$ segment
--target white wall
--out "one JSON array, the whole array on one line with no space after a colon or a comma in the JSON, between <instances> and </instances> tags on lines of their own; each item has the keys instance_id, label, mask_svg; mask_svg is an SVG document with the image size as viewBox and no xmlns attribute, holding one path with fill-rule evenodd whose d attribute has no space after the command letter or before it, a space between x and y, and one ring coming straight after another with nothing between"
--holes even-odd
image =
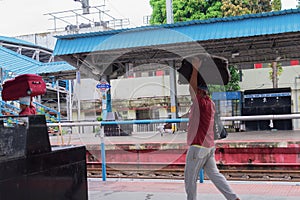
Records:
<instances>
[{"instance_id":1,"label":"white wall","mask_svg":"<svg viewBox=\"0 0 300 200\"><path fill-rule=\"evenodd\" d=\"M54 37L57 33L52 32L49 32L45 33L41 33L25 35L20 36L16 37L16 38L33 43L33 44L47 48L51 50L54 50L55 44L57 39Z\"/></svg>"},{"instance_id":2,"label":"white wall","mask_svg":"<svg viewBox=\"0 0 300 200\"><path fill-rule=\"evenodd\" d=\"M156 97L169 96L170 94L170 83L169 76L158 76L154 77L147 77L135 78L121 79L111 80L111 91L112 99L134 99L142 97ZM186 85L178 85L177 83L177 89L178 95L188 95L188 86Z\"/></svg>"},{"instance_id":3,"label":"white wall","mask_svg":"<svg viewBox=\"0 0 300 200\"><path fill-rule=\"evenodd\" d=\"M271 88L273 87L272 80L269 79L269 72L272 68L263 68L259 69L253 69L243 70L243 80L240 84L241 88L241 90L256 89ZM283 72L279 78L278 85L278 87L290 87L294 90L295 84L295 77L296 77L300 76L300 66L290 66L288 67L283 67ZM300 80L299 81L299 86L298 86L300 89Z\"/></svg>"},{"instance_id":4,"label":"white wall","mask_svg":"<svg viewBox=\"0 0 300 200\"><path fill-rule=\"evenodd\" d=\"M80 100L97 100L101 99L101 94L100 90L96 88L96 86L98 83L99 82L93 79L81 79L80 83L79 85L76 81L75 84L74 88L76 99L78 96Z\"/></svg>"},{"instance_id":5,"label":"white wall","mask_svg":"<svg viewBox=\"0 0 300 200\"><path fill-rule=\"evenodd\" d=\"M111 80L112 92L111 90L112 99L133 99L141 97L153 97L168 96L170 95L170 91L169 76L158 76L156 77L147 77L135 78L121 79ZM260 69L253 69L243 70L243 75L242 82L240 82L241 89L242 91L252 89L273 88L272 80L269 79L269 72L272 68L262 68ZM300 77L300 66L295 66L283 67L283 72L279 78L278 87L291 87L294 91L295 85L295 77ZM178 95L189 95L188 85L177 85L177 91ZM300 79L297 79L297 89L300 89Z\"/></svg>"}]
</instances>

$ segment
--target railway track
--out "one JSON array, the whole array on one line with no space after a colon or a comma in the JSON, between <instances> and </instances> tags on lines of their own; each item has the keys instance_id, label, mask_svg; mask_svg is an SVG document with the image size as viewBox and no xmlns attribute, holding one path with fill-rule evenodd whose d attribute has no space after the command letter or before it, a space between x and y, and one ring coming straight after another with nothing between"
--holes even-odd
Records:
<instances>
[{"instance_id":1,"label":"railway track","mask_svg":"<svg viewBox=\"0 0 300 200\"><path fill-rule=\"evenodd\" d=\"M110 164L106 170L107 178L120 178L143 179L169 179L180 180L184 179L184 165L171 165L153 164L146 166L140 166L129 164L113 164L115 165ZM296 182L300 182L300 170L269 170L267 166L263 166L267 169L262 170L260 169L253 169L249 170L245 169L221 169L220 171L228 180L245 181L277 181ZM102 178L102 172L101 163L97 164L96 163L90 164L88 162L87 166L88 178ZM209 178L205 176L205 180Z\"/></svg>"}]
</instances>

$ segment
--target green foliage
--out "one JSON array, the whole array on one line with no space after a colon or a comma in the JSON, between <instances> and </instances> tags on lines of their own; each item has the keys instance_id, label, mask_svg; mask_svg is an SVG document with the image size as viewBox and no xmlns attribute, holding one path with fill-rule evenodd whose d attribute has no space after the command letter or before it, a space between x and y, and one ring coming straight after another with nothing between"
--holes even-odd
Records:
<instances>
[{"instance_id":1,"label":"green foliage","mask_svg":"<svg viewBox=\"0 0 300 200\"><path fill-rule=\"evenodd\" d=\"M240 90L240 86L239 84L241 77L240 78L241 74L240 75L239 70L234 66L229 66L230 76L231 74L231 79L229 83L225 86L226 91L238 91Z\"/></svg>"},{"instance_id":2,"label":"green foliage","mask_svg":"<svg viewBox=\"0 0 300 200\"><path fill-rule=\"evenodd\" d=\"M102 117L100 116L99 116L95 119L98 121L102 121Z\"/></svg>"},{"instance_id":3,"label":"green foliage","mask_svg":"<svg viewBox=\"0 0 300 200\"><path fill-rule=\"evenodd\" d=\"M45 109L43 107L39 107L41 108L37 109L37 113L40 114L45 114Z\"/></svg>"},{"instance_id":4,"label":"green foliage","mask_svg":"<svg viewBox=\"0 0 300 200\"><path fill-rule=\"evenodd\" d=\"M173 16L174 22L179 22L192 20L205 19L211 18L222 17L221 6L222 5L220 1L214 0L173 0L172 4L173 8ZM164 0L150 0L150 4L152 8L152 15L150 21L151 24L162 24L166 23L166 1Z\"/></svg>"},{"instance_id":5,"label":"green foliage","mask_svg":"<svg viewBox=\"0 0 300 200\"><path fill-rule=\"evenodd\" d=\"M273 10L281 10L281 0L173 0L172 3L173 12L173 16L174 22L178 22L194 20L200 20L212 18L220 18L226 16L235 16L247 14L256 13L269 12ZM152 13L150 21L151 24L166 24L166 0L150 0L150 4L152 8Z\"/></svg>"},{"instance_id":6,"label":"green foliage","mask_svg":"<svg viewBox=\"0 0 300 200\"><path fill-rule=\"evenodd\" d=\"M150 0L150 4L152 8L152 13L150 21L151 24L161 24L166 22L166 8L165 1L163 0Z\"/></svg>"},{"instance_id":7,"label":"green foliage","mask_svg":"<svg viewBox=\"0 0 300 200\"><path fill-rule=\"evenodd\" d=\"M282 74L283 70L281 63L277 63L276 68L277 66L277 80L278 78L281 74ZM268 66L269 67L271 68L269 72L269 79L272 80L273 80L273 72L272 63L269 63Z\"/></svg>"},{"instance_id":8,"label":"green foliage","mask_svg":"<svg viewBox=\"0 0 300 200\"><path fill-rule=\"evenodd\" d=\"M237 16L246 14L268 12L272 11L272 0L222 0L222 6L221 8L224 16ZM278 10L278 2L277 2L273 4ZM281 4L280 2L280 6L281 8Z\"/></svg>"},{"instance_id":9,"label":"green foliage","mask_svg":"<svg viewBox=\"0 0 300 200\"><path fill-rule=\"evenodd\" d=\"M280 11L282 6L281 4L281 0L272 0L271 4L272 6L272 10L275 11Z\"/></svg>"},{"instance_id":10,"label":"green foliage","mask_svg":"<svg viewBox=\"0 0 300 200\"><path fill-rule=\"evenodd\" d=\"M229 0L222 0L222 4L221 9L223 13L224 16L236 16L240 15L249 14L251 13L249 9L247 8L246 4L247 3L243 1Z\"/></svg>"},{"instance_id":11,"label":"green foliage","mask_svg":"<svg viewBox=\"0 0 300 200\"><path fill-rule=\"evenodd\" d=\"M52 116L48 118L50 119L49 120L53 123L54 123L58 122L56 118ZM47 118L47 117L46 116L46 118Z\"/></svg>"},{"instance_id":12,"label":"green foliage","mask_svg":"<svg viewBox=\"0 0 300 200\"><path fill-rule=\"evenodd\" d=\"M13 119L10 117L8 117L7 122L9 124L13 124Z\"/></svg>"}]
</instances>

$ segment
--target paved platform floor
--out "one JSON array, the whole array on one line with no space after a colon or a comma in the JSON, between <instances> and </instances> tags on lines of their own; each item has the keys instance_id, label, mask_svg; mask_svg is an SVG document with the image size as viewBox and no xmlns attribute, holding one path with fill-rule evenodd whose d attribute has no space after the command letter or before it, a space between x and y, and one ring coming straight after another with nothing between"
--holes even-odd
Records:
<instances>
[{"instance_id":1,"label":"paved platform floor","mask_svg":"<svg viewBox=\"0 0 300 200\"><path fill-rule=\"evenodd\" d=\"M110 179L103 181L100 179L88 179L88 188L89 200L129 200L182 200L186 199L186 196L184 188L184 184L182 180L142 180ZM248 182L228 181L233 189L239 196L243 200L300 200L300 183L296 182ZM226 199L222 195L209 180L198 184L198 200L222 200Z\"/></svg>"}]
</instances>

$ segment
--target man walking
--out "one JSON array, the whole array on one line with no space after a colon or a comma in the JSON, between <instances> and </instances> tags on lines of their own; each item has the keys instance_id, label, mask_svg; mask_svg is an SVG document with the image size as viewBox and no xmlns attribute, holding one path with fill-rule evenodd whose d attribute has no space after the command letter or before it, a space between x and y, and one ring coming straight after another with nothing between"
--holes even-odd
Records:
<instances>
[{"instance_id":1,"label":"man walking","mask_svg":"<svg viewBox=\"0 0 300 200\"><path fill-rule=\"evenodd\" d=\"M194 57L192 61L192 66L193 68L191 77L189 81L190 84L189 89L192 101L192 104L189 117L187 140L189 147L186 158L185 173L184 171L185 179L185 188L187 196L187 200L197 200L197 180L201 168L203 168L207 175L221 193L229 200L240 200L233 191L222 174L218 170L215 160L214 133L214 128L213 130L214 120L215 106L208 94L208 90L206 85L198 86L198 72L201 66L201 61L198 57Z\"/></svg>"}]
</instances>

